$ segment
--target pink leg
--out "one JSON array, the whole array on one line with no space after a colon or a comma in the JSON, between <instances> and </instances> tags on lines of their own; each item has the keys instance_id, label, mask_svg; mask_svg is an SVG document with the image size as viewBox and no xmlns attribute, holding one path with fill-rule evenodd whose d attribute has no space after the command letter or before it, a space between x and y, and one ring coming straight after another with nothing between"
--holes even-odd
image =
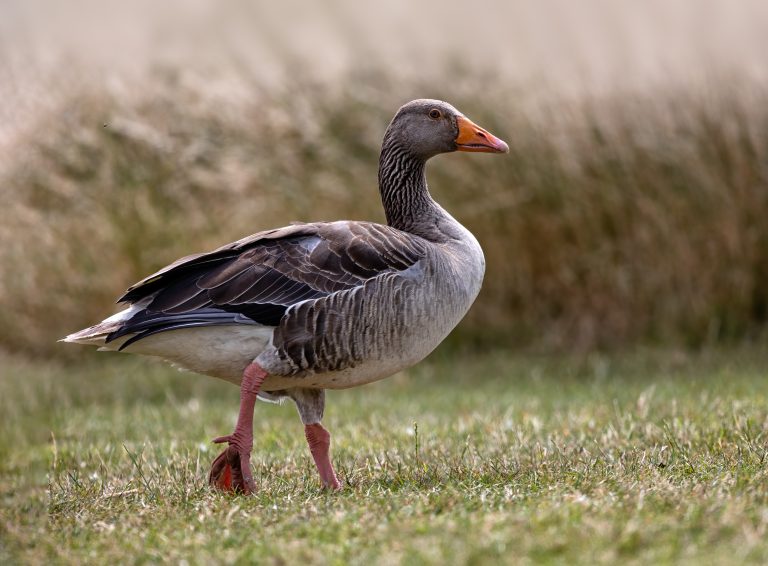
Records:
<instances>
[{"instance_id":1,"label":"pink leg","mask_svg":"<svg viewBox=\"0 0 768 566\"><path fill-rule=\"evenodd\" d=\"M228 448L221 453L213 462L209 476L209 484L224 491L241 492L247 494L255 492L255 486L250 465L250 455L253 445L253 414L257 395L263 382L269 374L254 362L245 369L241 385L241 391L240 410L236 426L233 434L214 439L214 443L228 443Z\"/></svg>"},{"instance_id":2,"label":"pink leg","mask_svg":"<svg viewBox=\"0 0 768 566\"><path fill-rule=\"evenodd\" d=\"M336 490L341 488L340 484L336 476L329 456L330 440L330 433L319 423L305 425L305 435L312 455L316 465L324 487Z\"/></svg>"}]
</instances>

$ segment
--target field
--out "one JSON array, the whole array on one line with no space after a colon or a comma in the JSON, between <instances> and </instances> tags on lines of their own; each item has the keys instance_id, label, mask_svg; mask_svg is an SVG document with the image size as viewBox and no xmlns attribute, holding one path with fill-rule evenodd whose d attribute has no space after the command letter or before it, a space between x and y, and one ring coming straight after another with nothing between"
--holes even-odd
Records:
<instances>
[{"instance_id":1,"label":"field","mask_svg":"<svg viewBox=\"0 0 768 566\"><path fill-rule=\"evenodd\" d=\"M210 562L311 563L648 563L764 563L768 558L768 484L765 431L768 424L768 391L765 349L745 347L704 353L641 351L612 356L542 357L502 352L459 356L445 347L410 372L362 389L330 393L325 423L334 435L332 453L345 486L341 494L321 492L293 406L257 405L255 465L259 494L250 498L212 494L206 486L206 470L216 451L208 440L231 429L237 409L237 388L208 378L180 373L161 364L118 356L94 355L76 366L4 357L0 382L2 563Z\"/></svg>"},{"instance_id":2,"label":"field","mask_svg":"<svg viewBox=\"0 0 768 566\"><path fill-rule=\"evenodd\" d=\"M768 563L768 221L768 5L764 0L609 3L602 0L499 0L451 5L435 0L384 3L218 0L112 3L96 0L0 2L0 556L0 564L209 563L324 564L693 564ZM177 372L163 364L61 344L57 340L114 312L114 300L127 286L183 255L211 249L254 232L298 221L357 219L384 221L375 179L382 134L399 105L422 96L444 99L511 145L508 156L446 155L429 162L428 177L432 195L478 237L488 262L483 290L468 315L435 354L415 368L372 386L329 394L325 423L333 435L332 454L345 487L339 494L322 492L293 406L257 405L254 460L259 492L248 499L210 492L205 480L217 449L209 440L231 431L238 408L238 389L212 379Z\"/></svg>"}]
</instances>

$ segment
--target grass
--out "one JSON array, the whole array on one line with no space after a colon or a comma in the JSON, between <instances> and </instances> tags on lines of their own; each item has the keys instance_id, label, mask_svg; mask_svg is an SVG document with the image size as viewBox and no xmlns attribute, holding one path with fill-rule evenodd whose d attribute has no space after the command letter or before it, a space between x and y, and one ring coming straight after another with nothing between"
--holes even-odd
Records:
<instances>
[{"instance_id":1,"label":"grass","mask_svg":"<svg viewBox=\"0 0 768 566\"><path fill-rule=\"evenodd\" d=\"M469 358L444 348L409 372L368 387L329 394L325 425L333 432L333 457L346 489L335 495L320 490L293 406L257 405L254 463L259 490L255 497L232 497L209 492L205 476L215 451L209 439L232 428L237 408L237 388L211 379L177 372L161 364L117 356L94 356L77 365L32 362L6 355L0 365L0 518L0 561L7 563L207 562L420 564L573 563L765 563L768 559L768 438L768 391L765 349L747 348L694 354L647 352L620 355L548 358L499 352Z\"/></svg>"}]
</instances>

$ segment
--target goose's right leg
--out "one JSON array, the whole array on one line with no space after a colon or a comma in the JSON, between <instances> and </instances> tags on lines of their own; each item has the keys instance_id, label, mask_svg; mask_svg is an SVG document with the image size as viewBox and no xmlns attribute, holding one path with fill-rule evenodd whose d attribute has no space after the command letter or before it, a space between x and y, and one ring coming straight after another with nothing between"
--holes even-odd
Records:
<instances>
[{"instance_id":1,"label":"goose's right leg","mask_svg":"<svg viewBox=\"0 0 768 566\"><path fill-rule=\"evenodd\" d=\"M305 426L305 436L324 488L335 490L341 489L341 485L337 478L330 459L330 433L321 425L324 410L325 398L324 389L294 389L286 392L295 402L301 418Z\"/></svg>"}]
</instances>

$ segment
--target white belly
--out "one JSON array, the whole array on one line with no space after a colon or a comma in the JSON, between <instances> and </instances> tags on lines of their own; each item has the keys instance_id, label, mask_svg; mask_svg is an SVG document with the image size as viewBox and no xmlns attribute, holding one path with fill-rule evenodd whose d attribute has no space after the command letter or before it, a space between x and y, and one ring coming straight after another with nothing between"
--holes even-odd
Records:
<instances>
[{"instance_id":1,"label":"white belly","mask_svg":"<svg viewBox=\"0 0 768 566\"><path fill-rule=\"evenodd\" d=\"M216 326L171 330L146 337L127 347L124 352L160 357L183 369L223 379L239 385L244 370L271 342L273 327L250 325L233 325L231 326ZM128 337L108 343L103 349L116 350Z\"/></svg>"}]
</instances>

